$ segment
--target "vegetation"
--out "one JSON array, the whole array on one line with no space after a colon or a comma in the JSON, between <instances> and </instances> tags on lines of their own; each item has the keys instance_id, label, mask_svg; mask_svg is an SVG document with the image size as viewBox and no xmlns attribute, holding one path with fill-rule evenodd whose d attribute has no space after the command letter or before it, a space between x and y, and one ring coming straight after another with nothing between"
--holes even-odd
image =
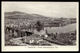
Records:
<instances>
[{"instance_id":1,"label":"vegetation","mask_svg":"<svg viewBox=\"0 0 80 53\"><path fill-rule=\"evenodd\" d=\"M35 25L36 25L37 32L38 31L39 31L43 29L44 29L44 28L43 24L39 21L37 21Z\"/></svg>"}]
</instances>

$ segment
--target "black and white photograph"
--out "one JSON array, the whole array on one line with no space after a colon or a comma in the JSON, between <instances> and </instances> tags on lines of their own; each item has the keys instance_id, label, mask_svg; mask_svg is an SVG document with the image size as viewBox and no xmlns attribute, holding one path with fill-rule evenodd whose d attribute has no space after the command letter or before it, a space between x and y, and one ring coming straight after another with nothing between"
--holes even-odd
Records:
<instances>
[{"instance_id":1,"label":"black and white photograph","mask_svg":"<svg viewBox=\"0 0 80 53\"><path fill-rule=\"evenodd\" d=\"M2 46L7 47L14 47L18 46L19 48L22 47L35 46L33 47L39 46L44 47L45 45L45 47L47 46L52 47L57 46L64 47L64 45L66 49L66 46L68 50L69 48L67 47L71 46L76 48L74 49L77 49L78 45L78 18L79 14L78 16L78 2L2 2L2 35L3 33L2 38ZM76 45L77 47L75 47ZM4 50L6 50L5 48Z\"/></svg>"}]
</instances>

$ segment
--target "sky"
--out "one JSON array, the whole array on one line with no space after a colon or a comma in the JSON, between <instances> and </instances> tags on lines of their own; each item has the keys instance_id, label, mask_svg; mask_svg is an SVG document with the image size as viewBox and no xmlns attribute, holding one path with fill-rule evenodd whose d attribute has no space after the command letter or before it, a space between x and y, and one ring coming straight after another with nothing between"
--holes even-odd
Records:
<instances>
[{"instance_id":1,"label":"sky","mask_svg":"<svg viewBox=\"0 0 80 53\"><path fill-rule=\"evenodd\" d=\"M72 17L73 18L74 16L75 18L78 12L78 2L2 2L2 11L3 9L5 13L6 12L19 11L24 12L32 14L32 13L37 14L38 14L50 17L64 17L68 18Z\"/></svg>"}]
</instances>

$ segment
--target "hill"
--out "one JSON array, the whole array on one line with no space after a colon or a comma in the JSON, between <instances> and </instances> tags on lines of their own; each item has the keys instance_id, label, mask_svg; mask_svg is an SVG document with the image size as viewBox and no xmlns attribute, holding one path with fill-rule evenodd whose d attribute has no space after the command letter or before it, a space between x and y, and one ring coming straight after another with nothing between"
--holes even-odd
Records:
<instances>
[{"instance_id":1,"label":"hill","mask_svg":"<svg viewBox=\"0 0 80 53\"><path fill-rule=\"evenodd\" d=\"M52 19L45 16L36 14L30 14L22 12L16 11L12 11L14 12L5 12L5 18L14 19L18 19L18 18L22 19L33 20L41 20Z\"/></svg>"}]
</instances>

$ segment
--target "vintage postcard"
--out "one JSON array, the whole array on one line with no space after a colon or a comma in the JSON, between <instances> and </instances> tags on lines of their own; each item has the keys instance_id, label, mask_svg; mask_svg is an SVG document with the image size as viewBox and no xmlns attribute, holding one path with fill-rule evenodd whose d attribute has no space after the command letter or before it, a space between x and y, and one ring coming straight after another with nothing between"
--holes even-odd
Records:
<instances>
[{"instance_id":1,"label":"vintage postcard","mask_svg":"<svg viewBox=\"0 0 80 53\"><path fill-rule=\"evenodd\" d=\"M78 27L79 14L78 16L79 12L78 13L79 9L79 3L77 2L9 2L6 1L2 2L2 9L1 16L2 14L1 20L2 24L1 22L2 29L1 30L2 35L1 39L2 45L2 51L78 51L79 49L78 50L79 44L78 46L79 42L79 38Z\"/></svg>"}]
</instances>

